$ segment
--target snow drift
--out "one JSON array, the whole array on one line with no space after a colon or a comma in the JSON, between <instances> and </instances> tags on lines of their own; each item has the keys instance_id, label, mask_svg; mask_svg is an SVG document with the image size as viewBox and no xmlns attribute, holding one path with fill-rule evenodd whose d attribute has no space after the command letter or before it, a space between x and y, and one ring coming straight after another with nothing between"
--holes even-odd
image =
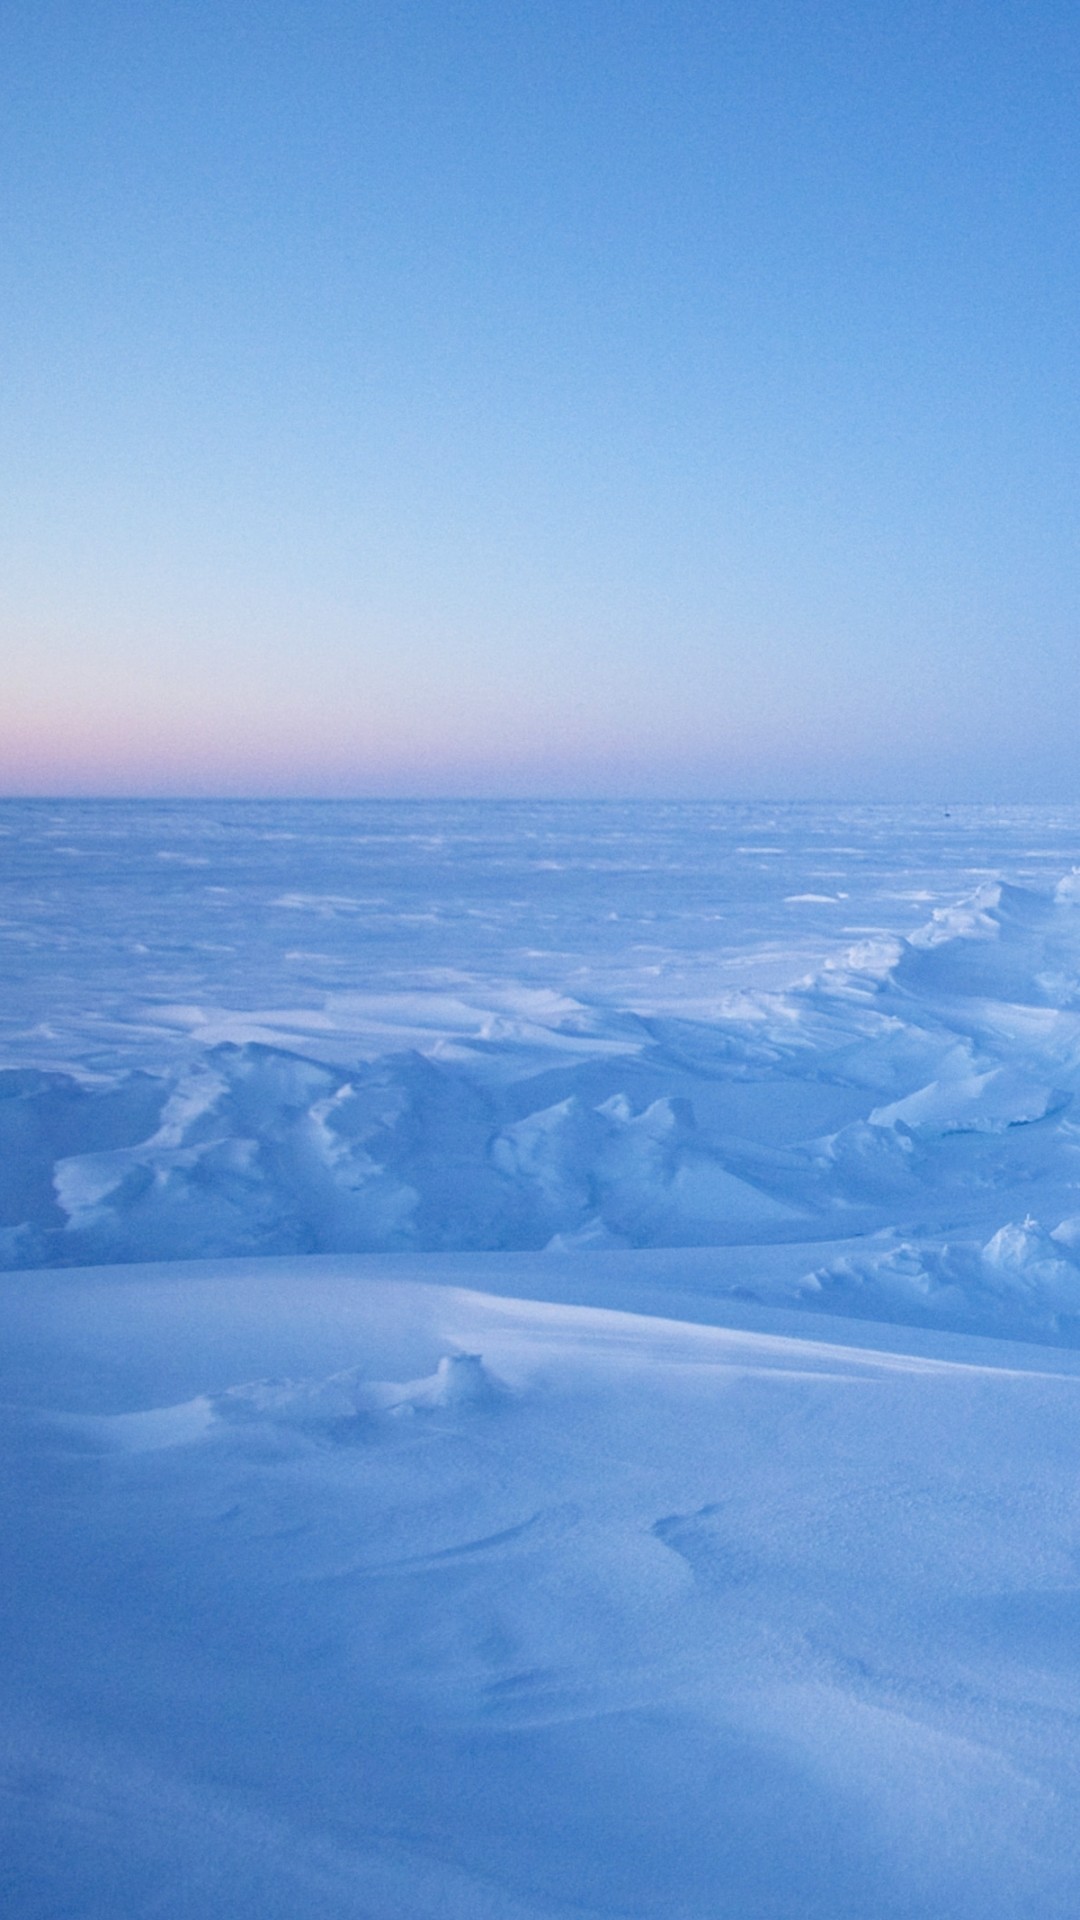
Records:
<instances>
[{"instance_id":1,"label":"snow drift","mask_svg":"<svg viewBox=\"0 0 1080 1920\"><path fill-rule=\"evenodd\" d=\"M9 1267L265 1253L807 1245L805 1303L996 1328L1072 1336L1079 1307L1076 1220L1080 1215L1080 883L1074 874L1047 893L994 882L912 935L861 943L786 992L745 993L710 1020L647 1016L553 996L462 1018L460 1003L416 994L411 1012L398 1002L388 1043L381 1000L358 1047L361 1010L337 1061L331 1031L320 1034L320 1054L219 1036L229 1021L195 1024L183 1062L168 1075L135 1067L105 1079L41 1069L0 1073L0 1133L5 1141L0 1244ZM1025 1221L1052 1253L986 1251ZM857 1243L831 1263L814 1259L815 1244ZM405 1021L426 1041L400 1051L395 1040Z\"/></svg>"},{"instance_id":2,"label":"snow drift","mask_svg":"<svg viewBox=\"0 0 1080 1920\"><path fill-rule=\"evenodd\" d=\"M924 1334L922 1349L822 1320L820 1340L747 1323L737 1329L526 1301L378 1275L370 1259L13 1276L0 1301L6 1455L19 1472L0 1484L0 1539L15 1577L4 1583L1 1697L9 1756L0 1768L7 1904L25 1920L145 1912L196 1920L222 1899L236 1918L555 1920L555 1916L869 1920L1067 1919L1080 1884L1077 1831L1079 1373L1074 1355ZM508 1285L522 1256L484 1256Z\"/></svg>"}]
</instances>

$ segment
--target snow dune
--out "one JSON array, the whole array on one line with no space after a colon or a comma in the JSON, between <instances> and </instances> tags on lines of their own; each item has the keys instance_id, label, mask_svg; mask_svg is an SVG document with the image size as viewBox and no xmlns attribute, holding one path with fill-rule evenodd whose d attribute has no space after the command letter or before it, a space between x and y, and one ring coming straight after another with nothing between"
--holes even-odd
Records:
<instances>
[{"instance_id":1,"label":"snow dune","mask_svg":"<svg viewBox=\"0 0 1080 1920\"><path fill-rule=\"evenodd\" d=\"M1080 1358L937 1334L929 1351L890 1350L888 1332L821 1320L822 1337L726 1328L379 1277L370 1260L29 1275L9 1285L1 1315L10 1364L5 1427L20 1470L5 1499L3 1538L20 1576L5 1588L5 1715L15 1756L6 1777L10 1911L197 1915L223 1886L232 1913L426 1915L1066 1915L1080 1883L1076 1828L1080 1507ZM514 1256L485 1258L512 1285Z\"/></svg>"}]
</instances>

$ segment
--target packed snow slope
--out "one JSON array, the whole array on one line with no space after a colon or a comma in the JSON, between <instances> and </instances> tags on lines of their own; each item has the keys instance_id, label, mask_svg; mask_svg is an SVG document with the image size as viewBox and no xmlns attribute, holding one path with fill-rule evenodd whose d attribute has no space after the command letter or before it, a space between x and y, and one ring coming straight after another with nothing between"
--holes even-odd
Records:
<instances>
[{"instance_id":1,"label":"packed snow slope","mask_svg":"<svg viewBox=\"0 0 1080 1920\"><path fill-rule=\"evenodd\" d=\"M14 1920L205 1920L915 1920L1076 1920L1080 1890L1080 811L707 807L87 806L0 805L0 1469L0 1893Z\"/></svg>"},{"instance_id":2,"label":"packed snow slope","mask_svg":"<svg viewBox=\"0 0 1080 1920\"><path fill-rule=\"evenodd\" d=\"M778 1920L1072 1920L1079 1895L1080 1355L792 1314L793 1332L745 1305L738 1328L521 1299L451 1285L451 1268L368 1256L13 1275L0 1298L7 1454L2 1516L3 1886L11 1915L259 1920ZM543 1256L472 1255L504 1288ZM642 1256L602 1256L610 1297Z\"/></svg>"}]
</instances>

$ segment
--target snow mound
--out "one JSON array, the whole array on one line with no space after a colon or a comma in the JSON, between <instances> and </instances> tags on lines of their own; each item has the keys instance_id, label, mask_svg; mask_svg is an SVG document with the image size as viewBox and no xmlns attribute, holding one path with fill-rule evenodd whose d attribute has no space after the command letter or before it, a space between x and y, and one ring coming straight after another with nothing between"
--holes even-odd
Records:
<instances>
[{"instance_id":1,"label":"snow mound","mask_svg":"<svg viewBox=\"0 0 1080 1920\"><path fill-rule=\"evenodd\" d=\"M427 1411L492 1407L505 1397L505 1389L485 1365L480 1353L448 1353L441 1356L432 1375L402 1383L373 1380L360 1369L340 1371L324 1380L269 1379L237 1386L211 1398L211 1416L226 1423L253 1421L307 1428L334 1428L375 1415L399 1416Z\"/></svg>"},{"instance_id":2,"label":"snow mound","mask_svg":"<svg viewBox=\"0 0 1080 1920\"><path fill-rule=\"evenodd\" d=\"M495 1407L509 1398L507 1388L486 1366L480 1354L455 1352L441 1355L432 1374L403 1383L373 1379L361 1368L341 1370L323 1379L262 1378L176 1404L105 1416L42 1415L43 1422L80 1447L102 1452L153 1453L220 1439L223 1433L245 1428L295 1430L310 1437L335 1440L356 1439L376 1434L381 1421L440 1413L461 1414Z\"/></svg>"},{"instance_id":3,"label":"snow mound","mask_svg":"<svg viewBox=\"0 0 1080 1920\"><path fill-rule=\"evenodd\" d=\"M926 928L912 936L892 972L895 984L921 993L987 998L1019 1004L1080 1005L1080 901L1075 874L1060 882L1051 895L1001 882L988 883L959 906L936 910Z\"/></svg>"},{"instance_id":4,"label":"snow mound","mask_svg":"<svg viewBox=\"0 0 1080 1920\"><path fill-rule=\"evenodd\" d=\"M937 1326L1016 1339L1050 1339L1063 1344L1080 1345L1080 1244L1071 1242L1071 1222L1050 1231L1029 1215L1021 1222L1006 1222L983 1244L942 1240L852 1251L808 1273L794 1292L800 1303L831 1312L902 1323Z\"/></svg>"},{"instance_id":5,"label":"snow mound","mask_svg":"<svg viewBox=\"0 0 1080 1920\"><path fill-rule=\"evenodd\" d=\"M990 1285L999 1289L1004 1297L1018 1295L1025 1304L1030 1302L1041 1315L1080 1316L1080 1266L1068 1247L1029 1216L1021 1223L1009 1222L997 1231L982 1251L982 1264Z\"/></svg>"}]
</instances>

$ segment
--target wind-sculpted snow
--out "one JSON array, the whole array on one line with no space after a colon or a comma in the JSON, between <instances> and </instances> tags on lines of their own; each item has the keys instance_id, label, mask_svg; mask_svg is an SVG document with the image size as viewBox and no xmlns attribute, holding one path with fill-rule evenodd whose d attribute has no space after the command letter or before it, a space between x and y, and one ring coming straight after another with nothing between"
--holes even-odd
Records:
<instances>
[{"instance_id":1,"label":"wind-sculpted snow","mask_svg":"<svg viewBox=\"0 0 1080 1920\"><path fill-rule=\"evenodd\" d=\"M0 1856L3 1911L25 1920L674 1920L1074 1920L1080 1906L1080 1192L1080 813L784 808L42 806L0 806L0 942L9 988L0 1008Z\"/></svg>"},{"instance_id":2,"label":"wind-sculpted snow","mask_svg":"<svg viewBox=\"0 0 1080 1920\"><path fill-rule=\"evenodd\" d=\"M4 1583L0 1693L9 1757L0 1766L6 1909L23 1920L153 1913L180 1920L226 1910L233 1920L557 1920L778 1920L1068 1919L1080 1890L1078 1830L1080 1376L1074 1355L931 1335L891 1344L839 1319L779 1335L762 1308L739 1329L520 1300L377 1274L370 1259L12 1276L0 1301L4 1443L18 1473L0 1487L0 1540L18 1576ZM530 1279L527 1256L485 1256L492 1277ZM614 1255L608 1285L633 1287L633 1256Z\"/></svg>"},{"instance_id":3,"label":"wind-sculpted snow","mask_svg":"<svg viewBox=\"0 0 1080 1920\"><path fill-rule=\"evenodd\" d=\"M264 1253L760 1246L761 1272L749 1290L770 1297L770 1248L806 1245L803 1303L885 1316L1073 1339L1080 1327L1080 1123L1080 882L1074 874L1044 892L993 882L911 934L862 942L788 990L721 997L709 1020L629 1011L533 990L468 1000L441 992L351 997L347 1034L325 1019L315 1049L229 1036L267 1018L203 1013L176 1070L154 1074L137 1069L100 1079L19 1068L2 1075L3 1248L9 1267ZM854 1243L828 1262L814 1257L819 1242Z\"/></svg>"}]
</instances>

